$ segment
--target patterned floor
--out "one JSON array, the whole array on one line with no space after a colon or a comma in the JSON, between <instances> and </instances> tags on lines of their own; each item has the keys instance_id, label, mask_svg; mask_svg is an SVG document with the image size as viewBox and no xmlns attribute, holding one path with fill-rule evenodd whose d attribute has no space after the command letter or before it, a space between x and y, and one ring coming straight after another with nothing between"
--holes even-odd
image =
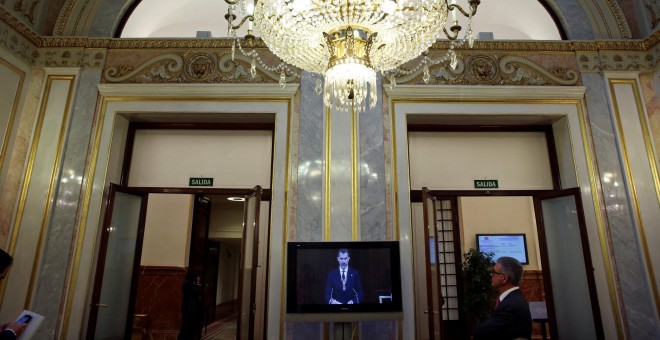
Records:
<instances>
[{"instance_id":1,"label":"patterned floor","mask_svg":"<svg viewBox=\"0 0 660 340\"><path fill-rule=\"evenodd\" d=\"M201 338L204 340L236 340L236 329L237 320L235 315L218 321L210 325L206 329L206 334Z\"/></svg>"}]
</instances>

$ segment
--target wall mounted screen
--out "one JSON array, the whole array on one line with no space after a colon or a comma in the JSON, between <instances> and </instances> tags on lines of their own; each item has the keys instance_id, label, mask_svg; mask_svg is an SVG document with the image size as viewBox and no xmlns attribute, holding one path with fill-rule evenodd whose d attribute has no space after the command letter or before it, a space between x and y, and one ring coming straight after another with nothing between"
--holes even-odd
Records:
<instances>
[{"instance_id":1,"label":"wall mounted screen","mask_svg":"<svg viewBox=\"0 0 660 340\"><path fill-rule=\"evenodd\" d=\"M522 264L529 264L527 251L526 236L525 234L477 234L476 237L477 249L482 252L489 252L494 254L493 259L495 262L499 257L506 256L516 258Z\"/></svg>"}]
</instances>

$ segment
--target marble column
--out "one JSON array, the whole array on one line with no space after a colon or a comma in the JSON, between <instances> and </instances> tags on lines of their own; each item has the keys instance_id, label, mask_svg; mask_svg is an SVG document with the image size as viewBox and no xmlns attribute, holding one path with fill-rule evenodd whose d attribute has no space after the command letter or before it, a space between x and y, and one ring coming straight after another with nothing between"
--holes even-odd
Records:
<instances>
[{"instance_id":1,"label":"marble column","mask_svg":"<svg viewBox=\"0 0 660 340\"><path fill-rule=\"evenodd\" d=\"M382 79L379 75L377 87L378 91L376 106L372 109L368 109L358 115L359 125L358 135L359 159L359 209L360 213L359 224L360 241L377 241L392 240L393 235L388 235L387 221L385 167L385 118L386 112L383 105L383 96ZM372 321L360 323L360 337L366 339L391 339L396 338L397 330L397 323L393 321Z\"/></svg>"},{"instance_id":2,"label":"marble column","mask_svg":"<svg viewBox=\"0 0 660 340\"><path fill-rule=\"evenodd\" d=\"M369 241L380 241L388 239L387 228L387 220L385 186L385 155L384 150L385 146L383 96L381 77L379 77L377 86L378 92L376 107L359 114L359 176L360 240Z\"/></svg>"},{"instance_id":3,"label":"marble column","mask_svg":"<svg viewBox=\"0 0 660 340\"><path fill-rule=\"evenodd\" d=\"M297 186L296 233L296 239L291 241L323 241L323 202L324 192L323 183L325 150L324 145L324 108L322 96L316 94L314 87L319 76L304 71L301 78L301 86L298 143Z\"/></svg>"},{"instance_id":4,"label":"marble column","mask_svg":"<svg viewBox=\"0 0 660 340\"><path fill-rule=\"evenodd\" d=\"M648 282L638 235L630 202L629 191L625 189L627 185L615 134L613 117L607 98L607 85L600 73L583 73L582 79L586 89L586 99L589 110L589 117L600 178L610 178L610 180L601 180L601 184L608 223L608 230L611 240L613 261L616 268L616 280L620 294L619 303L623 308L624 331L629 339L656 339L660 337L651 291Z\"/></svg>"},{"instance_id":5,"label":"marble column","mask_svg":"<svg viewBox=\"0 0 660 340\"><path fill-rule=\"evenodd\" d=\"M301 81L301 99L299 123L296 224L295 241L376 241L392 239L395 235L388 235L386 202L385 145L385 119L381 81L379 76L377 87L377 105L356 115L325 108L322 97L315 92L317 76L304 72ZM294 323L287 327L286 339L324 338L323 334L333 338L333 327L319 323ZM396 337L397 322L360 322L360 338L375 339Z\"/></svg>"},{"instance_id":6,"label":"marble column","mask_svg":"<svg viewBox=\"0 0 660 340\"><path fill-rule=\"evenodd\" d=\"M32 309L46 317L35 337L49 339L57 338L57 327L64 311L68 286L67 273L71 270L70 266L74 263L73 253L64 249L75 249L75 243L78 237L76 228L80 205L83 195L82 189L84 181L83 176L85 170L93 123L97 96L97 85L100 81L101 75L101 69L84 69L81 73L71 118L63 159L58 178L58 184L53 203L51 218L44 235L45 242L34 295Z\"/></svg>"},{"instance_id":7,"label":"marble column","mask_svg":"<svg viewBox=\"0 0 660 340\"><path fill-rule=\"evenodd\" d=\"M300 111L298 125L298 142L296 146L298 150L297 179L295 190L297 194L295 232L288 233L296 238L287 241L324 241L323 224L325 155L324 122L325 117L324 110L323 98L315 92L316 81L320 76L303 71L301 79ZM319 323L287 323L285 339L315 339L322 338L323 325Z\"/></svg>"}]
</instances>

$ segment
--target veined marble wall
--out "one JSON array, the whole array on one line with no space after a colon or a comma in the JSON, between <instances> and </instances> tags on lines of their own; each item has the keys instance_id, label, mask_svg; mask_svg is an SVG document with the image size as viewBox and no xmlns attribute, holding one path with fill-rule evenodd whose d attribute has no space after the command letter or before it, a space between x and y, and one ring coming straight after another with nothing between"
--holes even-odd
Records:
<instances>
[{"instance_id":1,"label":"veined marble wall","mask_svg":"<svg viewBox=\"0 0 660 340\"><path fill-rule=\"evenodd\" d=\"M323 97L315 92L317 76L304 72L301 82L301 102L299 124L297 189L297 201L295 237L289 241L375 241L397 239L388 227L386 191L385 156L386 141L382 86L379 78L377 103L374 109L368 108L354 116L350 113L324 109ZM321 338L323 331L334 335L334 327L317 323L288 323L286 338ZM360 337L377 339L394 337L397 331L397 322L360 322Z\"/></svg>"},{"instance_id":2,"label":"veined marble wall","mask_svg":"<svg viewBox=\"0 0 660 340\"><path fill-rule=\"evenodd\" d=\"M638 236L633 215L634 207L630 205L630 196L626 189L628 185L623 167L617 136L614 129L616 125L615 117L607 98L607 83L601 74L583 73L581 78L587 89L586 95L594 147L598 165L601 189L603 193L603 201L607 214L609 225L607 229L612 247L612 251L615 255L613 259L615 268L626 268L625 272L617 269L617 291L620 295L621 307L621 317L624 321L624 332L633 339L647 339L660 337L659 323L650 321L657 317L653 304L654 298L647 277L647 272L638 243Z\"/></svg>"},{"instance_id":3,"label":"veined marble wall","mask_svg":"<svg viewBox=\"0 0 660 340\"><path fill-rule=\"evenodd\" d=\"M106 150L93 149L100 144L108 146L113 127L107 122L102 133L95 135L100 116L96 115L97 83L118 79L102 79L98 68L103 66L108 48L116 53L105 69L146 66L131 81L150 83L160 82L150 70L163 65L145 65L144 61L172 52L176 72L167 75L170 88L184 85L175 83L182 78L184 83L204 82L187 75L185 67L193 54L206 52L213 63L227 56L228 45L218 41L166 42L160 49L152 48L161 43L146 42L142 45L108 39L64 38L42 38L19 22L14 22L5 5L0 10L2 14L0 48L34 66L26 78L25 104L20 112L14 148L3 166L8 173L0 200L0 219L4 244L17 251L16 261L24 269L14 269L6 285L0 319L10 319L27 303L48 316L40 336L65 334L73 340L85 323L85 293L68 291L73 287L81 292L89 287L90 259L84 256L93 254L95 229L100 212L85 213L89 203L95 210L102 198L102 174L94 173L77 184L79 175L97 164L87 156L99 151L102 164L107 158ZM657 101L659 85L657 66L657 33L644 42L632 41L613 42L503 43L499 42L477 43L477 49L463 56L464 74L454 84L531 85L533 80L546 80L545 85L574 79L560 61L576 57L582 74L580 81L587 87L587 112L597 163L597 185L602 189L602 208L606 215L606 240L602 242L611 248L616 290L611 297L623 306L617 315L625 327L620 337L637 338L657 336L658 289L637 284L636 280L648 276L650 267L645 263L630 202L632 194L604 178L624 175L610 107L607 101L607 86L598 72L644 69L653 74L652 81L639 77L642 86L654 85L656 102L644 94L653 137L657 144L657 109L649 110ZM360 220L376 229L353 229L353 218L349 232L344 225L340 235L334 233L333 226L325 225L326 210L323 202L327 186L323 179L334 164L327 164L326 112L313 90L314 79L301 88L300 121L288 125L284 130L298 123L300 139L290 139L304 154L299 161L288 165L299 170L291 192L303 189L296 203L296 226L309 225L272 236L275 244L282 245L287 239L378 238L398 238L399 221L381 223L377 217L385 210L385 222L393 218L394 192L390 175L389 108L384 104L375 110L381 116L359 121L357 147L360 160L352 165L364 163L379 176L383 173L384 183L376 182L360 169L357 190L362 194L358 203ZM626 24L619 22L616 1L598 2L555 0L551 5L562 13L560 17L571 39L613 38L627 37ZM40 146L32 143L41 110L40 101L48 74L43 65L77 74L70 121L51 125ZM56 35L66 32L90 32L109 36L115 17L125 7L107 4L89 17L105 17L83 28L77 20L84 20L90 8L77 7L57 22ZM271 259L275 262L269 293L269 336L280 335L281 273L282 248L271 248ZM493 84L468 66L479 56L484 63L493 62L495 72L505 57L533 56L526 61L509 62L508 66L523 76L517 82L508 74ZM280 158L274 165L275 176L273 221L284 221L285 182L287 163ZM246 60L241 60L242 66L216 76L236 82L256 82L245 77ZM66 124L59 162L52 158L58 154L51 149L45 157L38 149L59 137ZM213 110L218 108L202 101L187 105L176 104L182 110ZM102 103L103 109L117 107L140 110L146 102L137 104ZM593 25L594 8L610 11L604 23ZM309 169L318 177L300 177L302 166L311 160ZM538 70L561 75L555 78L538 75ZM385 194L384 208L372 198ZM371 326L362 324L363 336L368 338ZM306 200L320 193L320 203ZM31 181L22 184L25 174L33 174ZM388 335L393 331L390 324L382 327ZM314 337L324 331L319 327L313 329ZM195 44L197 51L180 51ZM347 186L346 180L334 175L334 179ZM415 332L404 327L404 337ZM272 78L260 69L262 79ZM33 164L30 158L33 144L35 158ZM43 231L43 242L38 241L38 233ZM381 147L384 171L380 168ZM170 105L162 104L159 109L167 110ZM63 181L73 175L74 183ZM297 332L295 338L309 335ZM609 49L615 50L610 54L600 52ZM39 180L35 174L47 174ZM659 241L651 238L647 244Z\"/></svg>"}]
</instances>

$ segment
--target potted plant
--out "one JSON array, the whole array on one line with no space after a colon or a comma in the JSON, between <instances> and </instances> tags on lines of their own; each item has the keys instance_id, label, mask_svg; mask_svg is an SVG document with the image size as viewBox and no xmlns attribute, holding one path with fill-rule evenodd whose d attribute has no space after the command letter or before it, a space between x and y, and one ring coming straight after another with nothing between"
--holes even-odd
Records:
<instances>
[{"instance_id":1,"label":"potted plant","mask_svg":"<svg viewBox=\"0 0 660 340\"><path fill-rule=\"evenodd\" d=\"M466 317L468 329L468 334L471 334L474 327L489 316L492 311L496 292L491 285L491 280L490 271L494 265L493 258L494 253L485 253L471 248L468 252L464 254L464 259L462 267L462 272L464 283L465 281L462 307L462 311Z\"/></svg>"}]
</instances>

